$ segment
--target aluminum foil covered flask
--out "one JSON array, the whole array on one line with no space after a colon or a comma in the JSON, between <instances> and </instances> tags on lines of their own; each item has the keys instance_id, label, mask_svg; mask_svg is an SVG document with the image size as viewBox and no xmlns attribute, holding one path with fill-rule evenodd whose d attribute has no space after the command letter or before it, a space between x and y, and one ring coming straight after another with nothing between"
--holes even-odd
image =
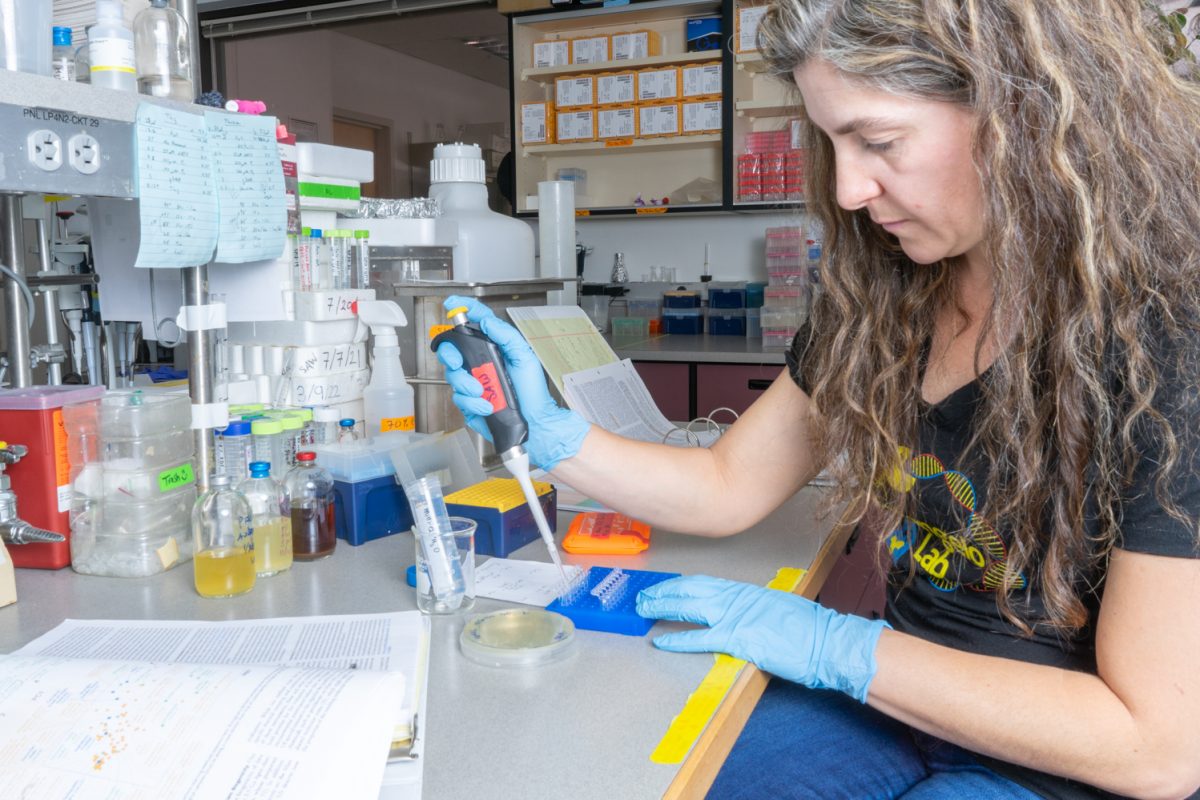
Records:
<instances>
[{"instance_id":1,"label":"aluminum foil covered flask","mask_svg":"<svg viewBox=\"0 0 1200 800\"><path fill-rule=\"evenodd\" d=\"M626 268L624 255L621 251L614 254L614 262L610 282L615 283L623 284L628 282L628 273Z\"/></svg>"}]
</instances>

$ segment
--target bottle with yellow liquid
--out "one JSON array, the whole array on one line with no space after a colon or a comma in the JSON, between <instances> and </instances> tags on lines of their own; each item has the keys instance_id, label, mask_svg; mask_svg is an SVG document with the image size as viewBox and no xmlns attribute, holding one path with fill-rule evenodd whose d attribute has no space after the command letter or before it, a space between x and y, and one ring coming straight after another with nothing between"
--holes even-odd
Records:
<instances>
[{"instance_id":1,"label":"bottle with yellow liquid","mask_svg":"<svg viewBox=\"0 0 1200 800\"><path fill-rule=\"evenodd\" d=\"M210 478L210 487L198 499L193 509L192 520L194 543L193 565L196 591L202 596L215 598L235 596L251 590L255 582L254 546L251 510L246 498L232 487L230 477L220 474Z\"/></svg>"},{"instance_id":2,"label":"bottle with yellow liquid","mask_svg":"<svg viewBox=\"0 0 1200 800\"><path fill-rule=\"evenodd\" d=\"M250 477L239 484L238 489L246 498L250 506L252 515L255 571L258 578L271 576L290 568L293 563L291 526L290 517L285 514L285 503L282 487L270 475L271 466L269 462L255 461L250 464Z\"/></svg>"}]
</instances>

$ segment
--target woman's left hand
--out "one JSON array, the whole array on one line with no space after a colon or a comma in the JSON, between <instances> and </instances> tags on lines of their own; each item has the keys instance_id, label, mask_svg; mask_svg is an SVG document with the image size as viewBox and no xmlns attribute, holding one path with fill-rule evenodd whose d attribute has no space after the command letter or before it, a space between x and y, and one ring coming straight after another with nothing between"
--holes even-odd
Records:
<instances>
[{"instance_id":1,"label":"woman's left hand","mask_svg":"<svg viewBox=\"0 0 1200 800\"><path fill-rule=\"evenodd\" d=\"M706 576L692 576L670 579L638 593L636 611L646 617L708 625L707 629L669 633L654 638L654 644L661 649L679 652L721 652L750 661L767 672L810 687L839 690L862 702L866 702L870 683L876 672L875 647L886 622L841 614L792 593Z\"/></svg>"}]
</instances>

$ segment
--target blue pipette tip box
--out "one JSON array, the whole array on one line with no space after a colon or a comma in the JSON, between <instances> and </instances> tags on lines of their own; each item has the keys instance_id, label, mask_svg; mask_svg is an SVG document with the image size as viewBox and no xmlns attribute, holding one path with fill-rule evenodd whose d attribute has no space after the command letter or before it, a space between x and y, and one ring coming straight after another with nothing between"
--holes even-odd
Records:
<instances>
[{"instance_id":1,"label":"blue pipette tip box","mask_svg":"<svg viewBox=\"0 0 1200 800\"><path fill-rule=\"evenodd\" d=\"M559 598L547 606L546 610L558 613L571 619L577 628L635 636L644 636L658 620L641 617L636 611L636 598L639 591L669 579L679 577L679 573L669 573L594 566L589 569L582 586L569 599ZM619 575L628 576L619 583L613 580L613 573L619 570ZM606 593L606 580L608 588L616 587L618 594ZM609 607L605 608L601 596L608 596Z\"/></svg>"}]
</instances>

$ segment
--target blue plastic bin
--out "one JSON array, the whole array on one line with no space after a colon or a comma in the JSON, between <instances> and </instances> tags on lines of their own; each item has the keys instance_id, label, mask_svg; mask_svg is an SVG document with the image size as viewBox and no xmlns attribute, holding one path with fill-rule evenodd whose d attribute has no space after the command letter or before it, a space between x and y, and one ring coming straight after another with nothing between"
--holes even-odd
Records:
<instances>
[{"instance_id":1,"label":"blue plastic bin","mask_svg":"<svg viewBox=\"0 0 1200 800\"><path fill-rule=\"evenodd\" d=\"M489 478L481 483L446 495L447 512L452 516L469 518L476 522L475 546L477 554L504 557L523 546L541 538L532 514L515 479L505 478ZM544 513L552 531L556 530L557 512L556 491L550 483L533 481Z\"/></svg>"},{"instance_id":2,"label":"blue plastic bin","mask_svg":"<svg viewBox=\"0 0 1200 800\"><path fill-rule=\"evenodd\" d=\"M744 309L747 305L747 293L745 288L710 288L708 295L710 309Z\"/></svg>"},{"instance_id":3,"label":"blue plastic bin","mask_svg":"<svg viewBox=\"0 0 1200 800\"><path fill-rule=\"evenodd\" d=\"M710 310L708 317L708 335L746 336L746 321L745 310L741 309L738 313L720 313L721 310Z\"/></svg>"},{"instance_id":4,"label":"blue plastic bin","mask_svg":"<svg viewBox=\"0 0 1200 800\"><path fill-rule=\"evenodd\" d=\"M686 335L698 335L702 333L704 317L700 310L664 309L662 323L662 331L667 334Z\"/></svg>"},{"instance_id":5,"label":"blue plastic bin","mask_svg":"<svg viewBox=\"0 0 1200 800\"><path fill-rule=\"evenodd\" d=\"M397 484L394 476L389 475L352 483L334 480L334 492L335 524L338 537L355 546L396 533L409 532L413 522L410 508L402 488Z\"/></svg>"}]
</instances>

